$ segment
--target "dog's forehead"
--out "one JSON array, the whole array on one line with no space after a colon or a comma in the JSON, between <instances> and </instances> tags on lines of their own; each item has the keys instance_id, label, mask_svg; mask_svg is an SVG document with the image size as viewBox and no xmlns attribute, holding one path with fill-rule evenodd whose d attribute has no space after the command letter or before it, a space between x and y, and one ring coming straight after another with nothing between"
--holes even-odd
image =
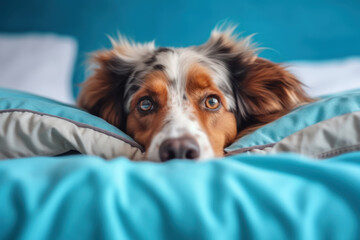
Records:
<instances>
[{"instance_id":1,"label":"dog's forehead","mask_svg":"<svg viewBox=\"0 0 360 240\"><path fill-rule=\"evenodd\" d=\"M171 96L176 96L182 99L186 94L185 92L189 71L194 65L201 65L207 72L213 82L223 93L227 102L229 109L234 109L235 105L230 80L228 76L229 75L225 66L222 62L215 59L212 59L192 48L158 48L155 53L151 58L152 62L150 63L153 69L164 71L168 78L170 90L176 94Z\"/></svg>"},{"instance_id":2,"label":"dog's forehead","mask_svg":"<svg viewBox=\"0 0 360 240\"><path fill-rule=\"evenodd\" d=\"M162 68L162 70L166 72L167 76L169 77L169 81L174 81L185 80L186 73L190 65L195 63L201 60L201 55L197 54L196 52L186 48L159 48L155 53L155 57L153 65L153 68L157 69L158 68Z\"/></svg>"}]
</instances>

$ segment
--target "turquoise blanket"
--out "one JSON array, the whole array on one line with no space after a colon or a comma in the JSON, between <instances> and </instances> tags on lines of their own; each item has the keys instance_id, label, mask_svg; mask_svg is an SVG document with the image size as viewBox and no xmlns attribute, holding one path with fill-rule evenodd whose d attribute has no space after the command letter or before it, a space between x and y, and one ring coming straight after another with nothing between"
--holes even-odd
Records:
<instances>
[{"instance_id":1,"label":"turquoise blanket","mask_svg":"<svg viewBox=\"0 0 360 240\"><path fill-rule=\"evenodd\" d=\"M61 157L39 157L0 161L0 239L197 239L358 239L360 235L360 152L355 152L327 160L317 161L295 155L274 155L268 156L240 155L229 157L219 161L212 161L200 163L177 160L162 164L146 162L132 162L124 158L119 158L106 162L102 158L83 155L73 155Z\"/></svg>"}]
</instances>

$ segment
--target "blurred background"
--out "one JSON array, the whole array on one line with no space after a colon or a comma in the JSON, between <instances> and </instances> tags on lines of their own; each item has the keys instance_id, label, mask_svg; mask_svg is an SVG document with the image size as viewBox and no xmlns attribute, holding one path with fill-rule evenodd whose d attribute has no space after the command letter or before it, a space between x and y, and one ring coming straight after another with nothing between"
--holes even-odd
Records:
<instances>
[{"instance_id":1,"label":"blurred background","mask_svg":"<svg viewBox=\"0 0 360 240\"><path fill-rule=\"evenodd\" d=\"M215 26L226 22L238 25L237 31L245 35L256 33L254 39L260 47L269 48L260 52L261 56L276 62L286 62L290 70L308 85L308 90L311 95L320 95L353 88L360 88L360 0L305 0L299 1L271 0L231 0L225 1L203 0L196 1L184 0L155 0L151 1L139 0L126 1L120 0L0 0L0 87L9 87L28 91L69 103L73 102L79 91L79 85L85 78L86 59L89 53L95 50L111 47L107 35L116 37L118 32L138 42L156 41L156 46L169 46L182 47L201 44L207 40L211 31Z\"/></svg>"}]
</instances>

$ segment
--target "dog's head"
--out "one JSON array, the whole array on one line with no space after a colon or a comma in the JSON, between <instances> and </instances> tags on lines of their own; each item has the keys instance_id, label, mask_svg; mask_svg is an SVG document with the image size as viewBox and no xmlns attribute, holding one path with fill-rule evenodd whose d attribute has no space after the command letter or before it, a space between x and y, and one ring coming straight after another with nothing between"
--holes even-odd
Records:
<instances>
[{"instance_id":1,"label":"dog's head","mask_svg":"<svg viewBox=\"0 0 360 240\"><path fill-rule=\"evenodd\" d=\"M113 42L113 49L97 52L93 57L96 67L93 74L83 85L83 89L78 100L79 106L100 117L124 131L145 147L147 159L154 161L166 161L174 158L205 159L223 155L223 149L238 137L285 114L295 107L310 100L303 91L299 81L279 65L258 57L250 42L250 38L238 39L232 34L232 30L220 31L214 30L209 40L203 45L185 48L156 48L153 43L143 44L136 44L123 39L118 42Z\"/></svg>"}]
</instances>

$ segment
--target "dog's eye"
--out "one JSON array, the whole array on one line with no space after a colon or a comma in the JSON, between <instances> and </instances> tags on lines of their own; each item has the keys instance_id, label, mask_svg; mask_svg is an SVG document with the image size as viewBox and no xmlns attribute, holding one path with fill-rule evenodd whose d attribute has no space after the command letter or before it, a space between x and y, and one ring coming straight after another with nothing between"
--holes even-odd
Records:
<instances>
[{"instance_id":1,"label":"dog's eye","mask_svg":"<svg viewBox=\"0 0 360 240\"><path fill-rule=\"evenodd\" d=\"M153 105L154 107L153 101L149 98L142 98L144 99L140 100L137 106L138 110L143 113L147 113L151 111L152 109L153 111Z\"/></svg>"},{"instance_id":2,"label":"dog's eye","mask_svg":"<svg viewBox=\"0 0 360 240\"><path fill-rule=\"evenodd\" d=\"M220 106L220 99L219 101L218 97L214 96L208 96L205 100L205 107L210 110L218 110Z\"/></svg>"}]
</instances>

